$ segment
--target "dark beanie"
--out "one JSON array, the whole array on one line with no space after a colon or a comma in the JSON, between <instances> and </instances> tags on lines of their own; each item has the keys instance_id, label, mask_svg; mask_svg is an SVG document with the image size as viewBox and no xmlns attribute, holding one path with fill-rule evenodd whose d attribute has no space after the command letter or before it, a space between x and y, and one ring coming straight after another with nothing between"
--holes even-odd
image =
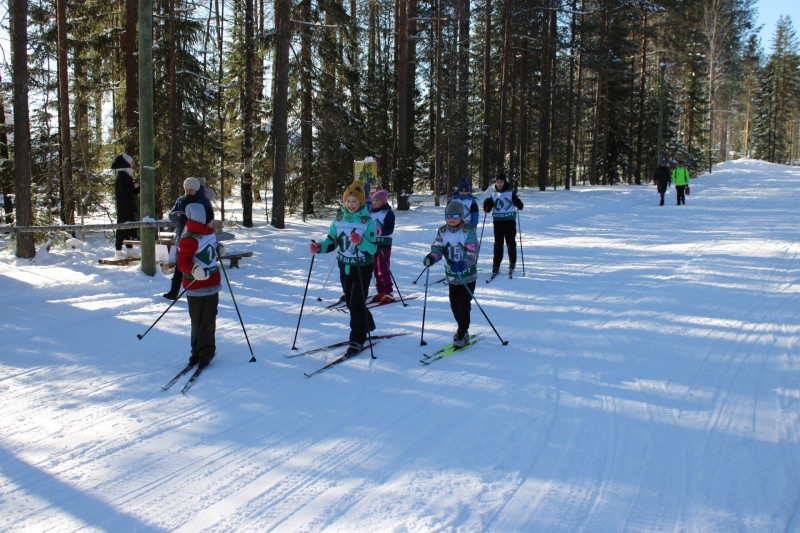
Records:
<instances>
[{"instance_id":1,"label":"dark beanie","mask_svg":"<svg viewBox=\"0 0 800 533\"><path fill-rule=\"evenodd\" d=\"M458 184L457 191L460 192L462 191L471 192L471 186L469 182L464 178L462 178L459 182Z\"/></svg>"},{"instance_id":2,"label":"dark beanie","mask_svg":"<svg viewBox=\"0 0 800 533\"><path fill-rule=\"evenodd\" d=\"M501 180L505 183L508 183L508 179L506 175L503 173L501 173L497 175L496 180Z\"/></svg>"}]
</instances>

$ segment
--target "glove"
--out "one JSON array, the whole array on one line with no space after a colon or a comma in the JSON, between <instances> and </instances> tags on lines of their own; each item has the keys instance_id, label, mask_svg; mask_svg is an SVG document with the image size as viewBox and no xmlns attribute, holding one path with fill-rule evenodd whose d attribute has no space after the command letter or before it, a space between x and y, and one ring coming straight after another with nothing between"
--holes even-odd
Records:
<instances>
[{"instance_id":1,"label":"glove","mask_svg":"<svg viewBox=\"0 0 800 533\"><path fill-rule=\"evenodd\" d=\"M425 256L423 263L426 267L430 267L432 265L436 262L436 260L433 255L430 253Z\"/></svg>"},{"instance_id":2,"label":"glove","mask_svg":"<svg viewBox=\"0 0 800 533\"><path fill-rule=\"evenodd\" d=\"M194 279L200 281L207 280L209 277L209 271L199 265L195 264L192 269L192 275Z\"/></svg>"},{"instance_id":3,"label":"glove","mask_svg":"<svg viewBox=\"0 0 800 533\"><path fill-rule=\"evenodd\" d=\"M313 241L309 247L309 251L312 255L320 253L321 249L321 244L314 242Z\"/></svg>"},{"instance_id":4,"label":"glove","mask_svg":"<svg viewBox=\"0 0 800 533\"><path fill-rule=\"evenodd\" d=\"M351 233L349 238L351 243L355 244L356 246L362 243L362 236L358 234L354 229Z\"/></svg>"},{"instance_id":5,"label":"glove","mask_svg":"<svg viewBox=\"0 0 800 533\"><path fill-rule=\"evenodd\" d=\"M451 272L456 273L460 273L464 271L466 267L466 263L462 260L458 260L460 261L455 261L451 263L450 264L450 268Z\"/></svg>"},{"instance_id":6,"label":"glove","mask_svg":"<svg viewBox=\"0 0 800 533\"><path fill-rule=\"evenodd\" d=\"M493 206L493 202L491 198L486 198L483 205L483 209L485 213L489 213L491 210Z\"/></svg>"},{"instance_id":7,"label":"glove","mask_svg":"<svg viewBox=\"0 0 800 533\"><path fill-rule=\"evenodd\" d=\"M382 235L382 231L381 228L376 228L376 234L377 236L381 236Z\"/></svg>"}]
</instances>

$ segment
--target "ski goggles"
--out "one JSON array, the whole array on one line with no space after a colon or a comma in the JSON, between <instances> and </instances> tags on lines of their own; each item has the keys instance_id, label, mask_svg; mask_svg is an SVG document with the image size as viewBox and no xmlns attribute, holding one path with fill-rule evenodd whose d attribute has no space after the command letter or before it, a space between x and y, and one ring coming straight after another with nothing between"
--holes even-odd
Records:
<instances>
[{"instance_id":1,"label":"ski goggles","mask_svg":"<svg viewBox=\"0 0 800 533\"><path fill-rule=\"evenodd\" d=\"M446 219L459 219L463 216L462 215L458 214L446 214Z\"/></svg>"}]
</instances>

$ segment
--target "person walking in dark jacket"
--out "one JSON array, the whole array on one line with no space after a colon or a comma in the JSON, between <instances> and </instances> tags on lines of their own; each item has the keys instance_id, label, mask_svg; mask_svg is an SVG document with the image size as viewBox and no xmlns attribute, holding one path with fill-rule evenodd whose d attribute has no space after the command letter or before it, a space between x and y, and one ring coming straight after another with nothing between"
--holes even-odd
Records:
<instances>
[{"instance_id":1,"label":"person walking in dark jacket","mask_svg":"<svg viewBox=\"0 0 800 533\"><path fill-rule=\"evenodd\" d=\"M516 194L504 173L500 173L496 178L494 194L484 201L484 213L492 212L494 233L494 251L492 271L492 276L497 274L504 255L504 242L508 249L509 263L509 273L513 272L517 260L516 237L516 223L517 211L523 209L523 204Z\"/></svg>"},{"instance_id":2,"label":"person walking in dark jacket","mask_svg":"<svg viewBox=\"0 0 800 533\"><path fill-rule=\"evenodd\" d=\"M132 157L126 153L122 153L113 160L111 167L115 174L115 193L117 217L117 223L123 223L138 220L138 213L137 196L139 192L139 182L133 179ZM135 240L137 236L137 228L119 229L115 232L115 259L136 258L140 257L133 250L130 244L126 245L127 253L122 251L123 241L128 240Z\"/></svg>"},{"instance_id":3,"label":"person walking in dark jacket","mask_svg":"<svg viewBox=\"0 0 800 533\"><path fill-rule=\"evenodd\" d=\"M206 220L208 224L214 219L214 215L212 205L205 192L205 189L198 178L190 177L185 180L183 185L185 194L178 198L175 203L168 216L170 220L176 223L175 237L174 241L177 245L180 241L184 227L187 221L186 208L188 205L197 203L202 205L205 208ZM176 267L172 278L170 291L162 295L165 299L174 300L178 298L181 285L182 277L180 270Z\"/></svg>"},{"instance_id":4,"label":"person walking in dark jacket","mask_svg":"<svg viewBox=\"0 0 800 533\"><path fill-rule=\"evenodd\" d=\"M657 190L660 196L660 205L663 206L665 202L665 194L670 182L670 173L667 161L663 159L655 172L655 179Z\"/></svg>"}]
</instances>

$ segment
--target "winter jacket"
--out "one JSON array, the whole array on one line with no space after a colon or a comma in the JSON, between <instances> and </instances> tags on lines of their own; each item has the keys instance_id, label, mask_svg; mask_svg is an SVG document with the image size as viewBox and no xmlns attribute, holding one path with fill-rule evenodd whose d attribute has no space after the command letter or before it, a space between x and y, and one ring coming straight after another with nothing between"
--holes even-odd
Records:
<instances>
[{"instance_id":1,"label":"winter jacket","mask_svg":"<svg viewBox=\"0 0 800 533\"><path fill-rule=\"evenodd\" d=\"M373 264L375 253L377 249L375 225L366 207L366 205L352 214L343 207L330 226L326 237L321 244L321 253L328 253L336 249L338 253L337 259L340 264L345 266L345 274L350 275L350 265L354 264L363 265ZM349 236L354 229L362 238L361 244L356 245L350 242Z\"/></svg>"},{"instance_id":2,"label":"winter jacket","mask_svg":"<svg viewBox=\"0 0 800 533\"><path fill-rule=\"evenodd\" d=\"M377 238L376 239L377 245L383 247L391 247L392 243L392 235L394 231L395 223L395 215L390 205L386 202L380 209L371 211L370 215L375 225Z\"/></svg>"},{"instance_id":3,"label":"winter jacket","mask_svg":"<svg viewBox=\"0 0 800 533\"><path fill-rule=\"evenodd\" d=\"M175 241L180 240L184 226L187 220L185 213L186 206L192 203L200 203L204 206L206 214L206 224L214 219L213 209L205 191L205 187L201 186L199 190L193 195L189 195L185 194L178 198L168 215L169 220L176 223L175 236Z\"/></svg>"},{"instance_id":4,"label":"winter jacket","mask_svg":"<svg viewBox=\"0 0 800 533\"><path fill-rule=\"evenodd\" d=\"M430 257L433 264L444 257L446 261L445 272L448 282L453 285L464 285L477 280L478 241L474 227L465 221L454 227L445 224L438 229L436 238L431 247Z\"/></svg>"},{"instance_id":5,"label":"winter jacket","mask_svg":"<svg viewBox=\"0 0 800 533\"><path fill-rule=\"evenodd\" d=\"M516 193L509 182L505 182L502 190L495 190L491 197L486 198L484 202L484 211L492 213L493 222L498 222L506 220L516 220L516 210L522 210L524 206L521 200L517 197Z\"/></svg>"},{"instance_id":6,"label":"winter jacket","mask_svg":"<svg viewBox=\"0 0 800 533\"><path fill-rule=\"evenodd\" d=\"M475 227L477 227L479 220L479 209L476 197L471 194L465 195L463 196L457 192L456 192L451 196L450 201L460 201L464 206L466 211L470 214L469 222Z\"/></svg>"},{"instance_id":7,"label":"winter jacket","mask_svg":"<svg viewBox=\"0 0 800 533\"><path fill-rule=\"evenodd\" d=\"M660 193L666 192L670 181L670 176L669 167L662 165L657 168L655 172L655 179L657 187L657 191Z\"/></svg>"},{"instance_id":8,"label":"winter jacket","mask_svg":"<svg viewBox=\"0 0 800 533\"><path fill-rule=\"evenodd\" d=\"M115 181L115 190L117 217L117 222L119 223L138 220L138 213L137 195L139 192L139 188L135 186L135 182L130 174L125 171L117 171Z\"/></svg>"},{"instance_id":9,"label":"winter jacket","mask_svg":"<svg viewBox=\"0 0 800 533\"><path fill-rule=\"evenodd\" d=\"M215 235L213 228L209 228L206 224L199 223L189 219L186 224L186 229L178 245L178 252L177 267L183 275L182 283L188 295L197 295L212 294L219 290L220 278ZM195 280L192 274L194 265L199 265L210 272L209 278L205 280Z\"/></svg>"},{"instance_id":10,"label":"winter jacket","mask_svg":"<svg viewBox=\"0 0 800 533\"><path fill-rule=\"evenodd\" d=\"M683 166L679 166L673 170L672 175L672 179L673 183L677 186L684 186L689 185L690 181L689 171Z\"/></svg>"}]
</instances>

